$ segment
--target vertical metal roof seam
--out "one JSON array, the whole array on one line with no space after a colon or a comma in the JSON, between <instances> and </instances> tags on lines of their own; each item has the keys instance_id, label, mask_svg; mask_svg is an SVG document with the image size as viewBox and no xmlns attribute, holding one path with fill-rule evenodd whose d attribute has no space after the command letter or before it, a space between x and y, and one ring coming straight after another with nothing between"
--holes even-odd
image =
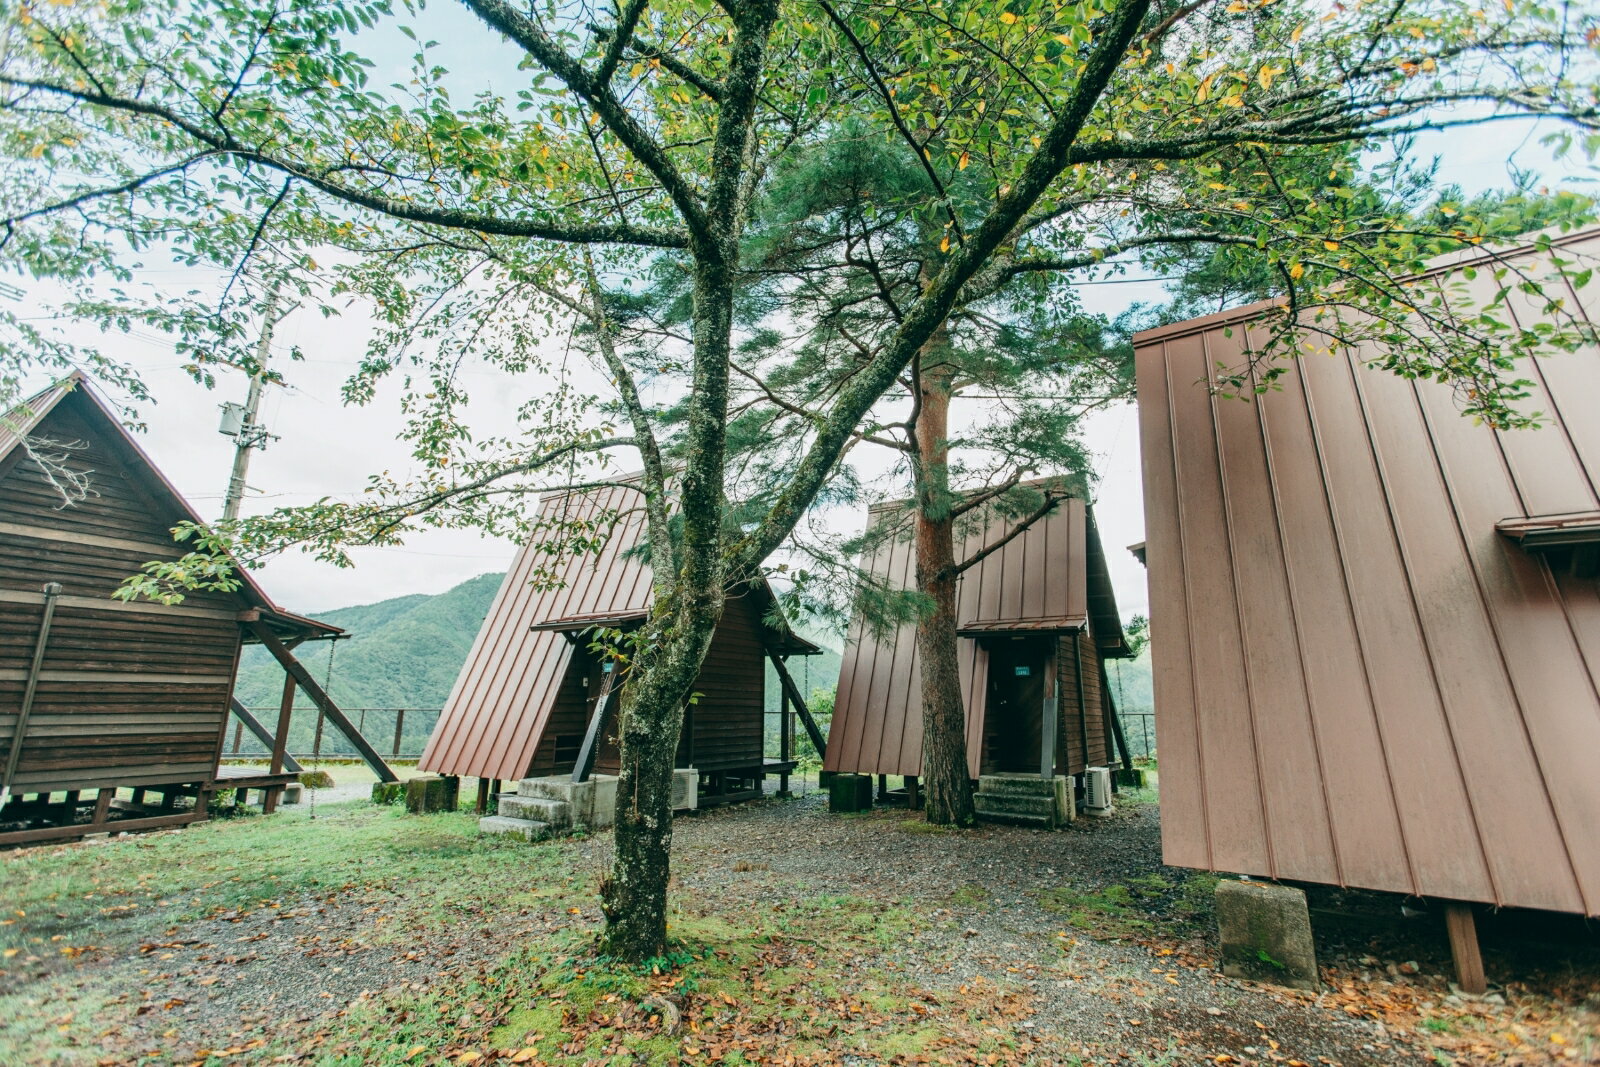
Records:
<instances>
[{"instance_id":1,"label":"vertical metal roof seam","mask_svg":"<svg viewBox=\"0 0 1600 1067\"><path fill-rule=\"evenodd\" d=\"M1218 490L1222 501L1233 598L1233 609L1241 637L1238 664L1244 688L1258 809L1261 819L1269 875L1276 879L1279 875L1271 817L1266 795L1258 720L1259 710L1252 673L1249 669L1250 628L1241 598L1240 583L1240 551L1235 539L1239 524L1235 515L1232 496L1228 488L1228 467L1223 445L1223 432L1217 417L1217 395L1211 390L1208 404L1217 469ZM1211 333L1201 335L1206 367L1214 366L1210 351Z\"/></svg>"},{"instance_id":2,"label":"vertical metal roof seam","mask_svg":"<svg viewBox=\"0 0 1600 1067\"><path fill-rule=\"evenodd\" d=\"M1279 558L1289 602L1288 607L1297 660L1300 664L1300 683L1305 706L1307 725L1312 741L1325 815L1324 819L1337 882L1342 887L1346 885L1341 848L1333 815L1334 808L1329 789L1328 766L1324 756L1324 745L1310 690L1310 676L1298 603L1295 593L1296 583L1289 559L1289 548L1283 526L1283 508L1280 493L1277 465L1274 461L1271 438L1267 431L1264 405L1254 404L1255 412L1264 454L1269 489L1273 502L1272 522L1279 548ZM1243 332L1249 347L1250 331L1247 325ZM1252 379L1257 376L1252 368Z\"/></svg>"},{"instance_id":3,"label":"vertical metal roof seam","mask_svg":"<svg viewBox=\"0 0 1600 1067\"><path fill-rule=\"evenodd\" d=\"M1208 867L1214 868L1216 861L1207 783L1206 748L1203 725L1196 714L1194 721L1197 779L1202 825L1205 831L1205 849ZM1179 583L1184 606L1185 634L1188 651L1187 659L1191 692L1196 698L1201 689L1194 638L1196 622L1185 583ZM1169 424L1169 439L1175 442L1180 439L1176 422L1177 405L1170 400L1173 395L1172 362L1169 343L1164 340L1161 344L1163 376L1169 400L1165 414ZM1183 533L1182 480L1177 464L1177 450L1175 446L1171 451L1174 515L1178 531L1179 554L1184 554L1187 541ZM1157 716L1158 732L1161 719Z\"/></svg>"},{"instance_id":4,"label":"vertical metal roof seam","mask_svg":"<svg viewBox=\"0 0 1600 1067\"><path fill-rule=\"evenodd\" d=\"M1551 389L1543 368L1541 357L1535 356L1528 360L1541 392L1553 415L1555 427L1559 428L1559 437L1564 442L1576 468L1589 488L1591 501L1600 510L1600 494L1597 494L1593 475L1585 466L1561 409L1561 401L1556 391ZM1533 517L1522 493L1521 480L1513 476L1511 481L1523 506L1523 517ZM1511 467L1502 432L1497 430L1494 435L1497 446L1509 471ZM1501 303L1513 323L1521 329L1521 322L1511 301L1507 299ZM1577 314L1587 320L1580 303L1573 299ZM1570 281L1564 271L1561 276L1570 289Z\"/></svg>"},{"instance_id":5,"label":"vertical metal roof seam","mask_svg":"<svg viewBox=\"0 0 1600 1067\"><path fill-rule=\"evenodd\" d=\"M1422 615L1415 582L1415 569L1410 552L1401 533L1400 521L1383 455L1373 434L1371 409L1354 360L1347 358L1344 362L1353 387L1358 411L1377 474L1391 533L1405 578L1408 599L1421 643L1427 656L1428 670L1439 704L1445 732L1450 741L1453 764L1464 795L1482 865L1496 905L1502 905L1505 900L1485 838L1474 790L1466 779L1462 750L1441 677L1434 639Z\"/></svg>"},{"instance_id":6,"label":"vertical metal roof seam","mask_svg":"<svg viewBox=\"0 0 1600 1067\"><path fill-rule=\"evenodd\" d=\"M1600 472L1590 470L1567 423L1563 417L1562 425L1570 446L1578 460L1578 466L1588 482L1590 490L1596 501L1600 503L1600 483L1596 483L1600 476ZM1572 284L1571 278L1566 272L1562 272L1561 281L1569 294L1576 314L1593 327L1600 331L1600 324L1590 317L1577 290ZM1560 405L1556 392L1550 388L1541 368L1541 381L1545 386L1546 395L1551 399L1552 406L1559 411Z\"/></svg>"},{"instance_id":7,"label":"vertical metal roof seam","mask_svg":"<svg viewBox=\"0 0 1600 1067\"><path fill-rule=\"evenodd\" d=\"M1540 560L1542 577L1554 600L1561 605L1564 623L1581 660L1590 671L1590 687L1596 698L1596 708L1600 709L1600 671L1600 660L1596 661L1597 666L1591 666L1591 659L1574 623L1572 608L1560 583L1556 579L1548 560ZM1600 648L1596 648L1596 653L1600 656Z\"/></svg>"},{"instance_id":8,"label":"vertical metal roof seam","mask_svg":"<svg viewBox=\"0 0 1600 1067\"><path fill-rule=\"evenodd\" d=\"M1406 823L1399 802L1391 753L1391 743L1385 732L1372 676L1372 667L1357 619L1354 594L1350 587L1351 557L1346 534L1330 488L1326 456L1327 444L1315 409L1309 377L1300 377L1302 402L1308 420L1321 487L1340 560L1340 582L1354 639L1354 648L1361 665L1363 687L1366 691L1367 705L1383 762L1387 795L1401 843L1413 895L1421 896L1422 883L1417 871Z\"/></svg>"},{"instance_id":9,"label":"vertical metal roof seam","mask_svg":"<svg viewBox=\"0 0 1600 1067\"><path fill-rule=\"evenodd\" d=\"M1571 839L1551 791L1548 772L1527 719L1526 709L1507 657L1502 628L1484 586L1484 577L1463 523L1463 517L1454 482L1441 454L1432 419L1414 380L1408 383L1422 422L1433 461L1450 504L1450 518L1456 530L1483 616L1495 638L1495 653L1508 689L1525 745L1538 771L1539 783L1545 807L1562 844L1563 855L1573 887L1588 913L1588 900L1572 854ZM1504 453L1500 437L1497 432L1494 436L1507 481L1515 482L1511 467Z\"/></svg>"},{"instance_id":10,"label":"vertical metal roof seam","mask_svg":"<svg viewBox=\"0 0 1600 1067\"><path fill-rule=\"evenodd\" d=\"M500 669L486 672L474 694L470 698L472 711L461 734L464 743L469 739L481 737L500 771L507 771L517 763L506 749L505 734L513 732L521 713L494 717L494 707L503 707L506 699L524 692L524 684L536 661L524 653L537 650L541 636L517 627L518 620L525 620L545 597L545 592L535 588L529 572L541 566L531 545L519 553L511 578L519 584L508 604L509 611L495 616L491 647L498 653L492 660ZM502 777L521 778L522 774L508 774Z\"/></svg>"},{"instance_id":11,"label":"vertical metal roof seam","mask_svg":"<svg viewBox=\"0 0 1600 1067\"><path fill-rule=\"evenodd\" d=\"M893 683L899 658L900 647L905 638L904 632L896 628L896 636L889 657L889 670L886 675L883 692L884 712L877 719L878 728L875 749L880 763L885 753L887 736L887 724L892 710ZM911 537L903 541L897 537L891 542L889 562L890 574L902 573L895 568L895 550L903 543L905 547L903 568L914 578L910 586L914 589L915 560L915 530ZM911 732L905 722L909 718L913 703L908 685L906 692L905 703L901 709L903 729L902 733ZM914 628L911 638L912 661L907 670L917 667L916 638ZM923 609L919 603L918 612ZM903 581L902 588L908 587Z\"/></svg>"}]
</instances>

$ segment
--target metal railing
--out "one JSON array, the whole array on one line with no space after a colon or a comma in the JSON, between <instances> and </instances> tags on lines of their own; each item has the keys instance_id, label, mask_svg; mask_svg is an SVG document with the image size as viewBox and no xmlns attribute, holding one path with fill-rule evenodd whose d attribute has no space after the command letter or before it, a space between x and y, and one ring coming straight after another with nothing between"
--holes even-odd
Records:
<instances>
[{"instance_id":1,"label":"metal railing","mask_svg":"<svg viewBox=\"0 0 1600 1067\"><path fill-rule=\"evenodd\" d=\"M384 759L402 761L419 759L441 713L441 708L370 708L342 708L359 731ZM334 759L360 758L354 746L313 707L296 707L292 712L288 735L288 753L303 761L318 756ZM231 733L224 745L223 758L230 759L269 758L270 751L235 718ZM279 715L278 707L253 706L249 710L270 730L275 730Z\"/></svg>"},{"instance_id":2,"label":"metal railing","mask_svg":"<svg viewBox=\"0 0 1600 1067\"><path fill-rule=\"evenodd\" d=\"M1153 712L1119 710L1118 714L1121 720L1131 755L1135 758L1148 758L1156 752L1156 739Z\"/></svg>"}]
</instances>

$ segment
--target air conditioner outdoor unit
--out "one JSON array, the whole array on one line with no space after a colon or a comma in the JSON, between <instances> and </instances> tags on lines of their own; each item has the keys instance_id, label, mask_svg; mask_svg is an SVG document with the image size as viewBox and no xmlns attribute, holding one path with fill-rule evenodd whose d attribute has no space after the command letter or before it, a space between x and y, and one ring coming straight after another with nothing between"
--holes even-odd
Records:
<instances>
[{"instance_id":1,"label":"air conditioner outdoor unit","mask_svg":"<svg viewBox=\"0 0 1600 1067\"><path fill-rule=\"evenodd\" d=\"M1109 812L1112 807L1112 795L1110 770L1105 767L1089 767L1084 774L1084 809L1090 812Z\"/></svg>"},{"instance_id":2,"label":"air conditioner outdoor unit","mask_svg":"<svg viewBox=\"0 0 1600 1067\"><path fill-rule=\"evenodd\" d=\"M697 808L698 786L699 773L694 767L674 770L672 794L672 810L692 810Z\"/></svg>"}]
</instances>

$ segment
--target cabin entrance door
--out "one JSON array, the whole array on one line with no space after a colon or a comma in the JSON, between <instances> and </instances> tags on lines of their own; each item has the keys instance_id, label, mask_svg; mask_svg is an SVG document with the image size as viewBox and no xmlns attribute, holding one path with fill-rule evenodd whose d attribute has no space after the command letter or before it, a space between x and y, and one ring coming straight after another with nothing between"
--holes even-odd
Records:
<instances>
[{"instance_id":1,"label":"cabin entrance door","mask_svg":"<svg viewBox=\"0 0 1600 1067\"><path fill-rule=\"evenodd\" d=\"M1041 773L1046 745L1053 755L1050 762L1053 772L1055 740L1055 716L1045 716L1046 703L1050 702L1054 680L1053 641L1031 636L1018 638L1000 637L989 644L983 767L985 773Z\"/></svg>"}]
</instances>

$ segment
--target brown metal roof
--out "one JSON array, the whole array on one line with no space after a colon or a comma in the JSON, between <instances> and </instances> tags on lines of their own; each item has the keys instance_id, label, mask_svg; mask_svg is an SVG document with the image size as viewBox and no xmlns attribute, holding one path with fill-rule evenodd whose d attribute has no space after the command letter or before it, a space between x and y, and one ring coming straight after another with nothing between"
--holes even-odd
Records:
<instances>
[{"instance_id":1,"label":"brown metal roof","mask_svg":"<svg viewBox=\"0 0 1600 1067\"><path fill-rule=\"evenodd\" d=\"M141 478L150 494L169 508L173 526L184 520L199 523L204 521L153 461L80 371L76 371L31 397L0 419L0 462L4 459L61 404L77 405L75 410L105 434L112 446L127 454L133 474ZM247 570L239 566L234 572L241 585L234 593L249 606L258 610L263 620L284 635L313 640L338 639L346 634L342 628L283 610L270 599ZM186 546L175 544L173 550L187 550ZM256 640L247 633L246 642Z\"/></svg>"},{"instance_id":2,"label":"brown metal roof","mask_svg":"<svg viewBox=\"0 0 1600 1067\"><path fill-rule=\"evenodd\" d=\"M624 482L555 495L542 499L539 515L545 522L517 554L486 617L422 757L420 768L443 773L512 780L524 777L538 747L573 649L563 633L598 626L633 625L647 616L651 594L651 568L641 546L646 542L647 522L639 489ZM590 552L567 551L573 523L592 524L598 550ZM769 627L769 649L795 653L805 641L787 630ZM763 579L754 590L770 605L772 592Z\"/></svg>"},{"instance_id":3,"label":"brown metal roof","mask_svg":"<svg viewBox=\"0 0 1600 1067\"><path fill-rule=\"evenodd\" d=\"M1093 614L1095 633L1116 655L1123 639L1089 506L1074 496L961 576L958 603L960 633L971 636L1005 632L1060 632L1083 627ZM922 721L919 665L912 622L883 635L872 634L858 613L847 635L825 761L827 770L906 775L922 773ZM969 761L975 778L982 753L982 698L988 653L974 640L961 640L958 654L961 683L966 702ZM909 529L881 540L860 563L864 571L895 589L914 589L914 552ZM1014 523L987 506L958 525L957 559L969 558L1014 530ZM900 521L906 512L902 505L879 505L873 509L873 523ZM1091 559L1099 558L1099 575L1091 575Z\"/></svg>"},{"instance_id":4,"label":"brown metal roof","mask_svg":"<svg viewBox=\"0 0 1600 1067\"><path fill-rule=\"evenodd\" d=\"M1219 365L1234 365L1258 335L1255 321L1266 304L1138 334L1136 344L1165 859L1180 866L1600 915L1600 584L1562 573L1496 530L1505 521L1600 511L1600 349L1543 358L1516 368L1536 384L1527 406L1549 417L1542 429L1499 432L1462 418L1448 388L1374 369L1381 350L1301 357L1271 392L1248 403L1211 394L1205 379ZM1600 258L1600 228L1559 238L1562 256L1590 263ZM1500 311L1531 327L1539 315L1526 295L1512 291ZM1600 285L1565 294L1592 321L1600 321ZM1482 270L1472 284L1480 301L1493 295L1494 271ZM1539 252L1516 249L1523 268L1541 273Z\"/></svg>"}]
</instances>

